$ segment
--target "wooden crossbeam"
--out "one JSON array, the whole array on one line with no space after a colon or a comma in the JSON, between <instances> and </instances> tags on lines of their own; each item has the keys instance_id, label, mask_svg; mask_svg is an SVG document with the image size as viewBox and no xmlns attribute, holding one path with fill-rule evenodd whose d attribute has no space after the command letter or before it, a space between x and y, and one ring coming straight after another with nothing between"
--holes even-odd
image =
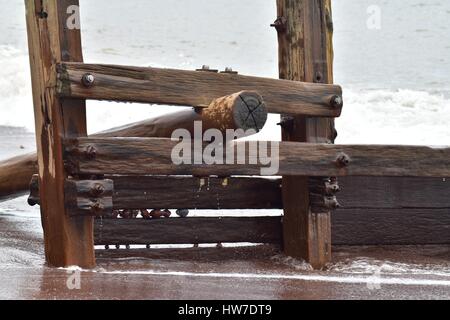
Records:
<instances>
[{"instance_id":1,"label":"wooden crossbeam","mask_svg":"<svg viewBox=\"0 0 450 320\"><path fill-rule=\"evenodd\" d=\"M320 177L325 176L377 176L444 177L450 176L450 148L437 148L413 146L349 145L312 144L291 142L281 142L274 146L280 152L269 159L274 166L277 160L279 169L275 175ZM261 163L259 156L259 150L253 154L249 152L250 146L256 142L234 141L228 145L230 150L234 149L234 164L189 164L175 165L172 161L172 150L180 143L169 139L139 138L80 138L65 140L67 170L75 174L111 174L144 175L148 174L159 175L190 175L201 176L262 175L261 169L271 166ZM238 164L236 157L239 150L246 149L245 164ZM194 158L201 159L203 150L191 150L190 163L194 163ZM262 143L267 146L270 153L270 143ZM206 157L208 161L215 160L211 157Z\"/></svg>"},{"instance_id":2,"label":"wooden crossbeam","mask_svg":"<svg viewBox=\"0 0 450 320\"><path fill-rule=\"evenodd\" d=\"M105 176L105 179L113 181L114 189L113 197L114 209L135 209L174 208L208 210L251 209L282 209L281 179L274 179L247 177L235 177L223 178L211 177L205 178L185 176ZM338 195L340 203L344 209L374 209L395 211L401 209L432 209L450 209L450 179L438 178L380 177L345 177L339 179L340 191ZM35 204L39 203L39 193L33 180L31 186L33 187L31 201ZM92 183L92 181L79 180L73 183L81 185L76 189L81 190L83 185ZM392 220L388 216L387 223ZM328 191L324 190L325 196Z\"/></svg>"},{"instance_id":3,"label":"wooden crossbeam","mask_svg":"<svg viewBox=\"0 0 450 320\"><path fill-rule=\"evenodd\" d=\"M140 219L127 220L119 219L96 219L95 226L95 245L174 244L208 243L223 242L239 242L270 243L279 244L281 240L282 226L282 218L278 217L265 218L200 218L174 219L147 221ZM450 245L450 234L448 230L450 223L450 213L448 209L353 209L349 208L333 212L331 224L333 229L332 239L333 245ZM260 226L255 230L255 225ZM205 229L207 233L203 235Z\"/></svg>"},{"instance_id":4,"label":"wooden crossbeam","mask_svg":"<svg viewBox=\"0 0 450 320\"><path fill-rule=\"evenodd\" d=\"M75 63L64 63L58 66L58 92L61 97L121 101L201 107L207 107L214 99L245 90L260 92L270 113L279 113L321 117L340 117L342 106L342 89L335 85L305 83L283 80L207 72L189 71L166 69ZM88 75L92 75L91 83L82 80Z\"/></svg>"},{"instance_id":5,"label":"wooden crossbeam","mask_svg":"<svg viewBox=\"0 0 450 320\"><path fill-rule=\"evenodd\" d=\"M118 219L103 219L101 223L96 223L95 234L95 243L98 245L114 245L135 244L139 245L156 244L197 244L220 243L235 243L242 242L279 244L281 241L281 221L280 217L242 217L236 218L232 217L214 218L208 218L200 217L198 218L174 218L155 220L131 219L132 220Z\"/></svg>"}]
</instances>

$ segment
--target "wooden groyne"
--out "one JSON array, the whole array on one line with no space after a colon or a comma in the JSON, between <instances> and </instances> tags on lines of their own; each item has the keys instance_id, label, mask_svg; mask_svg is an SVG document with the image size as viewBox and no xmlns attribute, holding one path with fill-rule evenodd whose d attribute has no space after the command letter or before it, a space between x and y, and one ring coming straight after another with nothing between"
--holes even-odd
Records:
<instances>
[{"instance_id":1,"label":"wooden groyne","mask_svg":"<svg viewBox=\"0 0 450 320\"><path fill-rule=\"evenodd\" d=\"M450 149L406 146L334 145L337 133L334 127L334 118L339 117L343 109L342 87L333 84L333 62L331 1L277 0L277 19L273 25L278 32L280 80L245 76L228 70L222 73L206 68L193 71L83 63L80 29L67 27L67 7L80 5L77 0L26 0L29 46L36 122L38 175L34 180L32 202L38 202L41 207L47 261L53 266L77 265L87 268L95 266L94 244L159 244L236 242L279 243L287 255L307 261L319 269L331 261L333 211L340 207L337 195L340 188L336 177L364 177L365 181L388 177L438 178L450 176ZM279 147L272 156L279 164L277 175L283 175L281 181L254 177L266 175L262 170L266 164L251 153L245 153L242 164L208 163L205 158L199 163L175 165L171 156L177 141L165 138L171 131L192 125L193 120L199 120L223 134L226 129L249 128L261 129L266 120L268 112L281 114L282 142L266 142ZM161 130L149 131L144 123L92 137L87 137L85 99L124 101L194 107L189 112L167 116L162 122L150 121L150 126L156 123ZM284 217L195 218L191 217L154 219L168 211L160 210L147 215L146 209L174 209L200 208L211 209L284 209ZM231 150L249 149L251 142L233 141L227 144ZM220 193L211 194L211 182ZM338 218L333 224L344 230ZM195 151L190 155L196 159L201 155ZM101 220L94 228L94 217Z\"/></svg>"}]
</instances>

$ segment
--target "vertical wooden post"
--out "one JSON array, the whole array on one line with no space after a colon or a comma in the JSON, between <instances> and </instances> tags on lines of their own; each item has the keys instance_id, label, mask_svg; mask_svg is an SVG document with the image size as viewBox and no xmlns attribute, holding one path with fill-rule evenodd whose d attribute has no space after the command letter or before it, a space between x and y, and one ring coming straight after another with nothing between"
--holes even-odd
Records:
<instances>
[{"instance_id":1,"label":"vertical wooden post","mask_svg":"<svg viewBox=\"0 0 450 320\"><path fill-rule=\"evenodd\" d=\"M331 14L331 0L277 0L278 18L274 25L278 31L279 47L279 68L280 78L289 80L322 83L333 83L333 57L332 36L333 28ZM284 250L287 255L307 260L315 268L321 268L331 260L331 214L327 209L315 209L310 200L310 193L315 184L322 183L319 179L312 179L305 177L283 177L283 193L284 215L283 223L284 245ZM333 143L335 137L334 120L330 119L291 117L284 116L282 120L283 140L316 143Z\"/></svg>"},{"instance_id":2,"label":"vertical wooden post","mask_svg":"<svg viewBox=\"0 0 450 320\"><path fill-rule=\"evenodd\" d=\"M86 113L84 100L60 100L56 93L56 64L63 61L72 62L82 62L82 55L78 13L79 9L78 0L25 0L34 105L39 168L41 211L45 242L46 259L49 265L57 267L64 267L75 265L85 268L90 268L95 266L93 234L93 218L71 218L67 215L64 196L64 182L67 177L63 161L62 138L81 136L86 136Z\"/></svg>"}]
</instances>

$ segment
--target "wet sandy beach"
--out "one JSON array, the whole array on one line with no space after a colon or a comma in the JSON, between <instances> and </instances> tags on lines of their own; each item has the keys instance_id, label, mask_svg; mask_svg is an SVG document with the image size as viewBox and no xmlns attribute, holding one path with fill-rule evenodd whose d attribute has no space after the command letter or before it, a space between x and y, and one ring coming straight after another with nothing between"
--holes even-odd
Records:
<instances>
[{"instance_id":1,"label":"wet sandy beach","mask_svg":"<svg viewBox=\"0 0 450 320\"><path fill-rule=\"evenodd\" d=\"M450 299L450 247L334 247L334 263L325 271L310 271L305 264L284 258L275 247L174 249L126 250L101 250L97 252L98 266L95 270L80 272L80 289L70 290L67 284L76 271L49 268L45 266L40 219L32 216L0 215L0 299L290 299Z\"/></svg>"}]
</instances>

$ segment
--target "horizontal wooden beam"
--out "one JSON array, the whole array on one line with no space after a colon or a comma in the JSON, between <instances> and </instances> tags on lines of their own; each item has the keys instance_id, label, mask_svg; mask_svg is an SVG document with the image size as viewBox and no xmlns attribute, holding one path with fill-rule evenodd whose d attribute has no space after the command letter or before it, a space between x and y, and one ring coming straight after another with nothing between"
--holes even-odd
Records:
<instances>
[{"instance_id":1,"label":"horizontal wooden beam","mask_svg":"<svg viewBox=\"0 0 450 320\"><path fill-rule=\"evenodd\" d=\"M279 149L279 155L274 154L270 164L275 165L279 161L279 169L275 175L292 176L388 176L431 177L450 177L450 148L440 148L405 146L359 145L341 145L313 144L290 142L282 142L275 145L275 150ZM168 139L138 138L81 138L65 141L66 152L65 156L71 173L78 174L169 175L220 176L245 175L264 175L260 169L271 166L262 164L257 156L249 154L249 145L256 142L233 141L229 145L229 149L239 150L246 148L245 165L237 164L236 158L233 164L213 165L201 164L187 164L177 165L173 164L171 156L173 148L179 143ZM204 150L192 150L191 163L194 158L201 158ZM270 151L270 143L259 142L259 145L266 145Z\"/></svg>"},{"instance_id":2,"label":"horizontal wooden beam","mask_svg":"<svg viewBox=\"0 0 450 320\"><path fill-rule=\"evenodd\" d=\"M274 179L241 177L219 178L212 177L206 178L184 176L106 176L105 179L113 181L114 187L113 199L114 209L153 209L157 208L180 209L218 210L249 209L282 209L281 187L282 179ZM341 191L337 194L339 202L344 209L450 209L450 179L440 178L379 177L343 177L338 180ZM39 191L34 189L30 200L35 204L39 204ZM73 182L81 185L76 189L81 190L89 181ZM390 221L388 216L386 222Z\"/></svg>"},{"instance_id":3,"label":"horizontal wooden beam","mask_svg":"<svg viewBox=\"0 0 450 320\"><path fill-rule=\"evenodd\" d=\"M346 208L338 210L332 214L332 226L333 244L338 245L439 245L450 244L450 209L365 209L349 209Z\"/></svg>"},{"instance_id":4,"label":"horizontal wooden beam","mask_svg":"<svg viewBox=\"0 0 450 320\"><path fill-rule=\"evenodd\" d=\"M341 191L338 195L339 202L344 209L353 208L363 209L367 208L378 209L403 209L432 208L439 209L450 208L450 178L422 178L400 177L343 177L339 179ZM386 221L390 221L388 217Z\"/></svg>"},{"instance_id":5,"label":"horizontal wooden beam","mask_svg":"<svg viewBox=\"0 0 450 320\"><path fill-rule=\"evenodd\" d=\"M281 221L279 217L247 217L241 218L226 217L222 218L174 218L154 220L134 219L130 220L120 219L109 219L97 220L95 231L95 242L97 245L136 244L140 245L155 244L198 244L221 243L237 243L241 242L258 243L273 243L277 244L281 243Z\"/></svg>"},{"instance_id":6,"label":"horizontal wooden beam","mask_svg":"<svg viewBox=\"0 0 450 320\"><path fill-rule=\"evenodd\" d=\"M114 188L113 201L115 209L204 209L277 209L282 208L281 197L281 181L276 179L252 178L239 177L227 178L167 177L156 177L146 176L142 177L126 176L107 177L114 181Z\"/></svg>"},{"instance_id":7,"label":"horizontal wooden beam","mask_svg":"<svg viewBox=\"0 0 450 320\"><path fill-rule=\"evenodd\" d=\"M142 219L125 220L121 219L97 219L95 223L95 245L158 244L185 244L231 242L270 243L280 244L281 239L282 221L280 217L228 218L173 218L147 221ZM332 242L336 245L450 245L450 209L350 209L346 208L335 211L332 215Z\"/></svg>"},{"instance_id":8,"label":"horizontal wooden beam","mask_svg":"<svg viewBox=\"0 0 450 320\"><path fill-rule=\"evenodd\" d=\"M340 117L342 106L342 90L340 86L321 84L305 83L283 80L255 77L232 74L152 68L105 65L74 63L64 63L59 66L58 91L61 97L136 102L157 104L202 107L207 107L215 99L245 90L260 92L270 113L292 114L319 117ZM92 76L90 82L86 82L86 75Z\"/></svg>"}]
</instances>

